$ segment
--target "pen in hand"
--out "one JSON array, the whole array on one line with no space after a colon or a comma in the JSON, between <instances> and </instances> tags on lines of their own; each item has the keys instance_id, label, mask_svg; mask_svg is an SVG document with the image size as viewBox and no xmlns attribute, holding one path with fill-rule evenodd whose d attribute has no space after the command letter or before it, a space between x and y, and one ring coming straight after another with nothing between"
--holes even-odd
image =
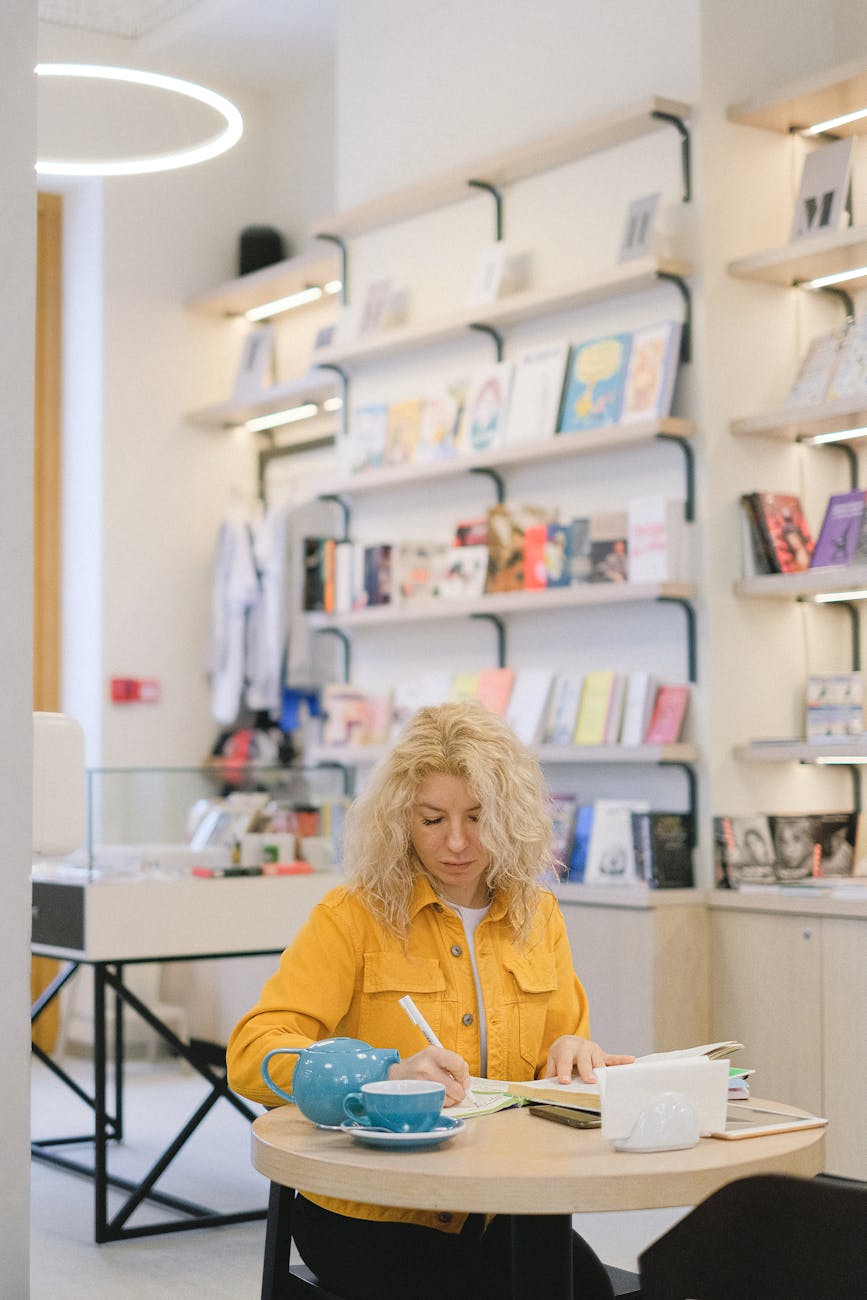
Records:
<instances>
[{"instance_id":1,"label":"pen in hand","mask_svg":"<svg viewBox=\"0 0 867 1300\"><path fill-rule=\"evenodd\" d=\"M420 1030L429 1043L434 1047L443 1048L443 1045L415 1004L410 995L406 995L399 999L399 1004L409 1018ZM476 1106L477 1102L469 1086L466 1087L463 1104Z\"/></svg>"}]
</instances>

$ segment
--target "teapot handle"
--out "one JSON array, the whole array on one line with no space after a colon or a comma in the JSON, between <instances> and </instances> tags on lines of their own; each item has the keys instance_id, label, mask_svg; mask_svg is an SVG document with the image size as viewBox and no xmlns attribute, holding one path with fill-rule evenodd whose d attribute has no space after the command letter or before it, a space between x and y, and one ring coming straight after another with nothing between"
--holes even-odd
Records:
<instances>
[{"instance_id":1,"label":"teapot handle","mask_svg":"<svg viewBox=\"0 0 867 1300\"><path fill-rule=\"evenodd\" d=\"M261 1064L261 1074L268 1087L287 1102L291 1104L296 1104L294 1097L282 1089L271 1079L268 1068L268 1063L273 1056L280 1054L294 1054L299 1057L303 1049L286 1047L273 1049L266 1054Z\"/></svg>"}]
</instances>

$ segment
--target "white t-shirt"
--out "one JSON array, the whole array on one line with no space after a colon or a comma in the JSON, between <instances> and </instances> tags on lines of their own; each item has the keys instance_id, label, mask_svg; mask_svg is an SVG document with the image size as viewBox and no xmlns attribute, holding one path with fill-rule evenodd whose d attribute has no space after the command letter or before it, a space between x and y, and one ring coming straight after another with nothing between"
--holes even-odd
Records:
<instances>
[{"instance_id":1,"label":"white t-shirt","mask_svg":"<svg viewBox=\"0 0 867 1300\"><path fill-rule=\"evenodd\" d=\"M476 990L478 1011L478 1023L480 1039L480 1076L485 1078L487 1070L487 1032L485 1006L477 966L475 950L475 932L478 925L490 909L490 903L481 908L471 908L452 904L462 919L466 936Z\"/></svg>"}]
</instances>

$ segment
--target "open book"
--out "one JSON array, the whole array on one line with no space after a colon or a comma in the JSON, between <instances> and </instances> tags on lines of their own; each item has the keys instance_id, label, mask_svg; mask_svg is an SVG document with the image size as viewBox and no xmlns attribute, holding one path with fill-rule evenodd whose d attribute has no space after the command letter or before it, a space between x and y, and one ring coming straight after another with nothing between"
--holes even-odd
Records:
<instances>
[{"instance_id":1,"label":"open book","mask_svg":"<svg viewBox=\"0 0 867 1300\"><path fill-rule=\"evenodd\" d=\"M600 1112L601 1102L598 1084L586 1083L577 1077L566 1084L559 1083L555 1078L507 1083L502 1087L510 1096L531 1101L545 1101ZM721 1059L744 1046L734 1040L700 1045L689 1048L649 1054L636 1058L636 1063L672 1061L682 1058L693 1058L703 1056L709 1059ZM741 1081L747 1071L737 1070L731 1073Z\"/></svg>"}]
</instances>

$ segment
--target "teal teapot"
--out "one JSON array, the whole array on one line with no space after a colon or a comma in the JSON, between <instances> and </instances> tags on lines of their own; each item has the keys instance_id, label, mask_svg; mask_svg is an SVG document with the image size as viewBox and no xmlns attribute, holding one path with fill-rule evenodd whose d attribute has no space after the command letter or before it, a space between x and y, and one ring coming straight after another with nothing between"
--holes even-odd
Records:
<instances>
[{"instance_id":1,"label":"teal teapot","mask_svg":"<svg viewBox=\"0 0 867 1300\"><path fill-rule=\"evenodd\" d=\"M268 1052L262 1061L261 1072L266 1083L283 1100L296 1104L305 1116L318 1125L338 1127L345 1119L343 1101L348 1094L358 1091L363 1084L386 1079L390 1066L400 1061L398 1050L375 1048L359 1039L336 1037L315 1042L306 1048L293 1047L277 1048ZM291 1054L299 1057L292 1078L292 1094L287 1093L271 1079L268 1068L271 1058L281 1054Z\"/></svg>"}]
</instances>

